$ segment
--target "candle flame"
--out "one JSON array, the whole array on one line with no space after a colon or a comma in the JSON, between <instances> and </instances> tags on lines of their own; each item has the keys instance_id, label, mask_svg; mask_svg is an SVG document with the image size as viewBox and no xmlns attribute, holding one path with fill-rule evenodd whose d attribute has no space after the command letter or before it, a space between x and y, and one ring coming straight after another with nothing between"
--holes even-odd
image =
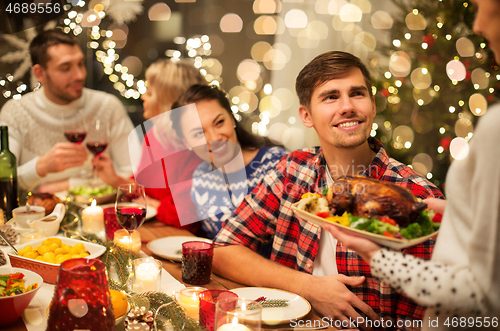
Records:
<instances>
[{"instance_id":1,"label":"candle flame","mask_svg":"<svg viewBox=\"0 0 500 331\"><path fill-rule=\"evenodd\" d=\"M96 201L94 198L91 204L91 207L96 207Z\"/></svg>"},{"instance_id":2,"label":"candle flame","mask_svg":"<svg viewBox=\"0 0 500 331\"><path fill-rule=\"evenodd\" d=\"M198 301L198 293L197 292L193 292L192 295L192 299L196 301L197 299Z\"/></svg>"},{"instance_id":3,"label":"candle flame","mask_svg":"<svg viewBox=\"0 0 500 331\"><path fill-rule=\"evenodd\" d=\"M234 316L236 317L233 317L232 322L233 327L237 325L238 323L238 317Z\"/></svg>"}]
</instances>

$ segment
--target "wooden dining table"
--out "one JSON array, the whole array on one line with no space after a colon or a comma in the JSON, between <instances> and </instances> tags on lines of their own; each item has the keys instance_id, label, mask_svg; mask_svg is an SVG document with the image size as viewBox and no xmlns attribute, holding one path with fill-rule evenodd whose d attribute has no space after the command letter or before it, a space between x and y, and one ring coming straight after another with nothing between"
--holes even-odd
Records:
<instances>
[{"instance_id":1,"label":"wooden dining table","mask_svg":"<svg viewBox=\"0 0 500 331\"><path fill-rule=\"evenodd\" d=\"M154 219L143 224L138 230L141 234L142 246L142 251L149 256L153 256L157 259L161 260L163 264L163 268L173 277L180 282L187 286L192 286L182 281L182 268L180 262L170 261L154 255L149 249L147 245L150 241L160 238L174 236L195 236L186 230L168 226ZM223 289L230 290L247 286L227 279L216 274L212 273L210 283L202 286L209 289ZM322 325L320 317L312 311L301 319L303 323L297 324L302 325ZM21 318L14 323L0 328L0 330L17 331L28 331ZM295 325L279 324L281 325L265 325L261 326L263 330L293 330ZM295 327L295 330L304 330L302 331L314 330L313 328L299 327ZM322 329L337 330L333 326L320 328Z\"/></svg>"}]
</instances>

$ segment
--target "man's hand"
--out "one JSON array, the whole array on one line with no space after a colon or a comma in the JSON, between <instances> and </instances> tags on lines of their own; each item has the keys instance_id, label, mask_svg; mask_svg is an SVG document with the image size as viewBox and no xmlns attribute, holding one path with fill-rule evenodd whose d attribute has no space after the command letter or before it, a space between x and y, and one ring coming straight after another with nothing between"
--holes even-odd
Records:
<instances>
[{"instance_id":1,"label":"man's hand","mask_svg":"<svg viewBox=\"0 0 500 331\"><path fill-rule=\"evenodd\" d=\"M75 143L57 143L45 154L39 157L37 161L36 168L38 175L44 177L50 173L57 173L70 168L81 166L85 163L88 158L88 155L86 149L83 145L73 144Z\"/></svg>"},{"instance_id":2,"label":"man's hand","mask_svg":"<svg viewBox=\"0 0 500 331\"><path fill-rule=\"evenodd\" d=\"M360 286L365 280L364 276L358 277L350 277L339 274L321 277L317 277L315 281L310 282L310 287L306 298L310 301L315 310L322 315L335 320L344 321L344 326L351 328L352 324L349 324L349 319L353 320L354 322L364 320L364 316L362 316L354 309L356 308L367 316L373 320L378 320L379 316L375 313L373 309L365 303L349 290L345 285L354 286ZM372 330L368 327L364 328L360 324L359 327L365 330Z\"/></svg>"}]
</instances>

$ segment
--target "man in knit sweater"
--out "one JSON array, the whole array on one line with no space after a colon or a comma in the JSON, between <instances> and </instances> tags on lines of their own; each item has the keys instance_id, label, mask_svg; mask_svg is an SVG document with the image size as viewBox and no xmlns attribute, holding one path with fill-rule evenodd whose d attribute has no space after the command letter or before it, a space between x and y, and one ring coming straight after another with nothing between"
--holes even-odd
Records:
<instances>
[{"instance_id":1,"label":"man in knit sweater","mask_svg":"<svg viewBox=\"0 0 500 331\"><path fill-rule=\"evenodd\" d=\"M33 65L33 73L43 86L39 89L25 95L20 100L9 100L0 111L0 122L9 126L9 136L11 151L16 155L18 162L18 177L19 187L26 190L38 189L40 191L54 193L68 188L68 178L81 173L83 165L88 165L89 154L84 145L68 142L64 136L65 127L71 123L88 123L98 120L109 128L109 142L105 152L110 154L117 172L121 175L127 177L133 173L128 147L129 143L140 145L136 136L129 141L128 137L133 129L132 123L121 103L116 97L109 94L84 88L87 73L84 63L85 59L76 39L58 29L41 32L30 44L30 53Z\"/></svg>"}]
</instances>

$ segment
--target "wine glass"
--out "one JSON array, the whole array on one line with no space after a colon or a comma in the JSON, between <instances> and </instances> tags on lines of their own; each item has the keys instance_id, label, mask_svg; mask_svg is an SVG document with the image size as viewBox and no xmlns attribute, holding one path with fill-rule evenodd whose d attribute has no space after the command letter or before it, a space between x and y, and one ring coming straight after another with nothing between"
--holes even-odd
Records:
<instances>
[{"instance_id":1,"label":"wine glass","mask_svg":"<svg viewBox=\"0 0 500 331\"><path fill-rule=\"evenodd\" d=\"M117 220L120 225L129 232L129 238L131 238L134 231L142 225L145 220L146 214L146 204L145 191L143 187L135 183L120 185L117 190L115 206L115 211ZM128 266L127 264L130 276L132 273L132 240L129 240L129 251Z\"/></svg>"},{"instance_id":2,"label":"wine glass","mask_svg":"<svg viewBox=\"0 0 500 331\"><path fill-rule=\"evenodd\" d=\"M85 138L87 134L87 127L86 122L82 120L81 116L77 114L76 116L69 116L68 114L64 114L63 117L64 135L67 140L73 143L81 144Z\"/></svg>"},{"instance_id":3,"label":"wine glass","mask_svg":"<svg viewBox=\"0 0 500 331\"><path fill-rule=\"evenodd\" d=\"M95 156L101 155L108 146L109 132L108 127L105 123L98 119L97 120L93 120L88 129L88 136L86 144L87 149ZM93 183L96 184L98 180L97 171L94 166L93 171Z\"/></svg>"}]
</instances>

